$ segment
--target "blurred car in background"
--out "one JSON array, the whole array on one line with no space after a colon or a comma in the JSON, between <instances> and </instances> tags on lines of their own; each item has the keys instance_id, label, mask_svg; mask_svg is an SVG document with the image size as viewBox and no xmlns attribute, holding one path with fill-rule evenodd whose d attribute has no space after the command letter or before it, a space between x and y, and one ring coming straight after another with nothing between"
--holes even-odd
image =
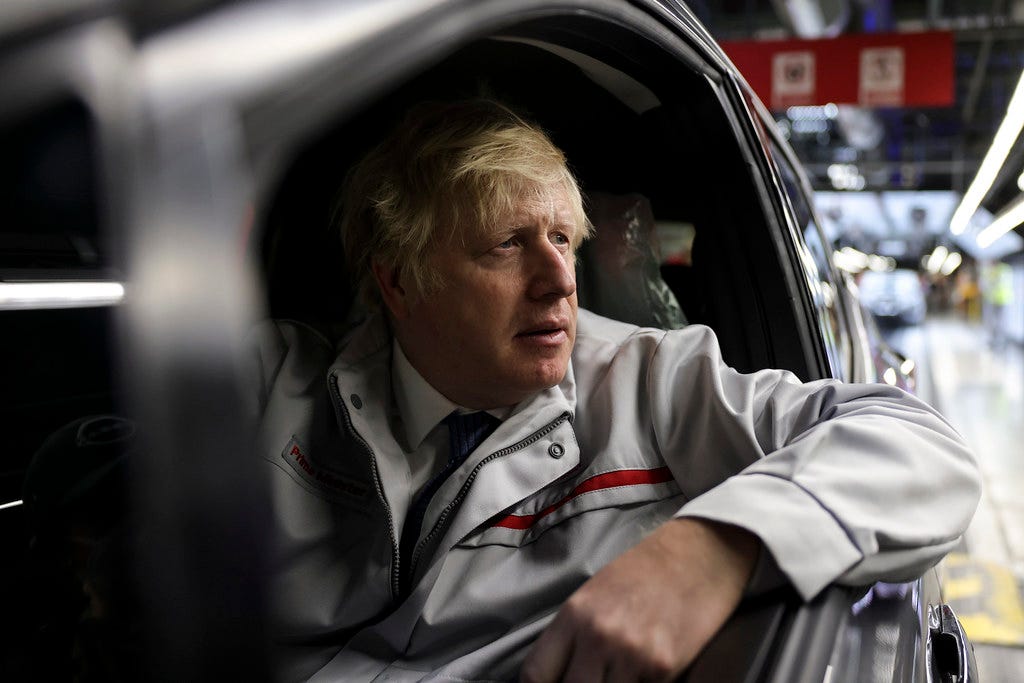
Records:
<instances>
[{"instance_id":1,"label":"blurred car in background","mask_svg":"<svg viewBox=\"0 0 1024 683\"><path fill-rule=\"evenodd\" d=\"M580 304L637 323L673 326L702 322L715 330L726 361L743 372L778 366L808 381L828 377L912 387L910 367L874 334L813 213L809 184L771 117L686 6L670 0L464 1L453 0L109 3L81 0L68 4L20 2L0 22L0 140L9 151L0 162L0 203L6 217L0 249L0 315L13 334L2 336L3 499L0 506L5 561L1 567L3 670L11 681L32 678L38 596L22 588L30 579L18 494L29 458L48 433L81 415L120 411L144 425L145 445L132 463L130 519L144 542L123 575L144 587L149 649L141 653L166 680L268 680L264 584L266 485L248 462L250 427L244 417L250 379L242 372L246 330L265 315L338 323L353 299L331 223L337 188L350 165L415 101L487 92L526 112L542 124L566 153L586 192L613 209L597 222L597 236L579 256ZM899 587L830 588L809 604L785 589L744 605L687 674L688 681L975 681L971 650L932 573Z\"/></svg>"},{"instance_id":2,"label":"blurred car in background","mask_svg":"<svg viewBox=\"0 0 1024 683\"><path fill-rule=\"evenodd\" d=\"M866 308L873 314L880 325L919 325L924 321L927 310L925 294L920 276L914 270L904 269L897 269L892 271L864 271L860 276L858 283L860 298Z\"/></svg>"}]
</instances>

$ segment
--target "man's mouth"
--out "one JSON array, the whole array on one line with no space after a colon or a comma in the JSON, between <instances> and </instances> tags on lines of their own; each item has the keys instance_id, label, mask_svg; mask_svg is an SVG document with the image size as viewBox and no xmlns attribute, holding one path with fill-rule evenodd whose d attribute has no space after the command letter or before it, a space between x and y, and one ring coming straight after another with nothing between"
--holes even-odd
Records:
<instances>
[{"instance_id":1,"label":"man's mouth","mask_svg":"<svg viewBox=\"0 0 1024 683\"><path fill-rule=\"evenodd\" d=\"M518 335L524 337L537 337L550 335L558 333L562 331L562 328L542 328L523 332Z\"/></svg>"},{"instance_id":2,"label":"man's mouth","mask_svg":"<svg viewBox=\"0 0 1024 683\"><path fill-rule=\"evenodd\" d=\"M522 341L548 346L554 346L562 344L568 337L566 330L567 326L562 320L546 320L526 328L517 334L516 338Z\"/></svg>"},{"instance_id":3,"label":"man's mouth","mask_svg":"<svg viewBox=\"0 0 1024 683\"><path fill-rule=\"evenodd\" d=\"M533 323L524 327L516 336L541 336L565 331L569 323L560 316L553 316L542 320L537 320Z\"/></svg>"}]
</instances>

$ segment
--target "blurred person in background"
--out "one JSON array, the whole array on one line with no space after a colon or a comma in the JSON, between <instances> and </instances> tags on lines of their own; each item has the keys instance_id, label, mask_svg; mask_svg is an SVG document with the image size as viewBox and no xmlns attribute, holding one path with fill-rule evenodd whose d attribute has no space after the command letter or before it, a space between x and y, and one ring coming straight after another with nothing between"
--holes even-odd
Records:
<instances>
[{"instance_id":1,"label":"blurred person in background","mask_svg":"<svg viewBox=\"0 0 1024 683\"><path fill-rule=\"evenodd\" d=\"M955 290L953 295L955 304L967 322L977 322L981 320L981 291L972 268L964 267L957 273Z\"/></svg>"},{"instance_id":2,"label":"blurred person in background","mask_svg":"<svg viewBox=\"0 0 1024 683\"><path fill-rule=\"evenodd\" d=\"M1007 264L1000 261L983 264L982 273L981 290L984 303L984 321L988 336L989 345L994 349L1004 349L1008 340L1006 328L1006 311L1013 302L1013 287L1012 268Z\"/></svg>"}]
</instances>

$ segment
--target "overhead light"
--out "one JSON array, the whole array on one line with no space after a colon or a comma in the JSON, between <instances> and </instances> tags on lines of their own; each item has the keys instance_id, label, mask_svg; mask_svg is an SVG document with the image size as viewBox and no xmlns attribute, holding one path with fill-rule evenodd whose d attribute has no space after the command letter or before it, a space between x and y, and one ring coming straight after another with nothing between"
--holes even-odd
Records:
<instances>
[{"instance_id":1,"label":"overhead light","mask_svg":"<svg viewBox=\"0 0 1024 683\"><path fill-rule=\"evenodd\" d=\"M1024 172L1022 172L1020 176L1019 176L1017 180L1017 184L1018 188L1024 191Z\"/></svg>"},{"instance_id":2,"label":"overhead light","mask_svg":"<svg viewBox=\"0 0 1024 683\"><path fill-rule=\"evenodd\" d=\"M854 274L859 273L868 267L869 259L868 255L852 247L847 246L833 253L835 266Z\"/></svg>"},{"instance_id":3,"label":"overhead light","mask_svg":"<svg viewBox=\"0 0 1024 683\"><path fill-rule=\"evenodd\" d=\"M891 366L884 371L883 375L883 379L886 384L893 385L897 384L897 375L895 370Z\"/></svg>"},{"instance_id":4,"label":"overhead light","mask_svg":"<svg viewBox=\"0 0 1024 683\"><path fill-rule=\"evenodd\" d=\"M998 215L988 226L978 233L976 241L981 248L987 247L1014 228L1024 222L1024 194L1016 199L1008 208Z\"/></svg>"},{"instance_id":5,"label":"overhead light","mask_svg":"<svg viewBox=\"0 0 1024 683\"><path fill-rule=\"evenodd\" d=\"M911 359L905 359L900 366L900 372L904 375L910 375L914 370L916 366L915 362Z\"/></svg>"},{"instance_id":6,"label":"overhead light","mask_svg":"<svg viewBox=\"0 0 1024 683\"><path fill-rule=\"evenodd\" d=\"M812 134L828 132L829 127L826 121L815 119L797 119L790 125L793 132L801 134Z\"/></svg>"},{"instance_id":7,"label":"overhead light","mask_svg":"<svg viewBox=\"0 0 1024 683\"><path fill-rule=\"evenodd\" d=\"M888 272L895 269L896 261L894 257L884 257L876 254L868 255L868 268L873 271L880 272Z\"/></svg>"},{"instance_id":8,"label":"overhead light","mask_svg":"<svg viewBox=\"0 0 1024 683\"><path fill-rule=\"evenodd\" d=\"M956 235L963 233L971 219L990 189L998 173L1005 161L1024 124L1024 74L1022 74L1008 106L1007 112L996 133L992 143L982 162L978 172L953 215L950 226L951 232Z\"/></svg>"},{"instance_id":9,"label":"overhead light","mask_svg":"<svg viewBox=\"0 0 1024 683\"><path fill-rule=\"evenodd\" d=\"M837 118L838 114L838 107L835 103L831 103L821 106L792 106L787 109L786 114L788 118L794 121L801 120L831 120Z\"/></svg>"},{"instance_id":10,"label":"overhead light","mask_svg":"<svg viewBox=\"0 0 1024 683\"><path fill-rule=\"evenodd\" d=\"M951 275L962 263L962 255L956 252L954 252L949 254L943 263L940 269L940 273L945 276Z\"/></svg>"},{"instance_id":11,"label":"overhead light","mask_svg":"<svg viewBox=\"0 0 1024 683\"><path fill-rule=\"evenodd\" d=\"M119 282L101 281L68 281L64 282L48 281L36 281L34 282L0 282L0 310L76 308L116 305L123 300L125 292L123 284Z\"/></svg>"},{"instance_id":12,"label":"overhead light","mask_svg":"<svg viewBox=\"0 0 1024 683\"><path fill-rule=\"evenodd\" d=\"M865 178L861 175L857 166L853 164L831 164L827 169L827 174L834 188L838 190L863 190L866 184Z\"/></svg>"},{"instance_id":13,"label":"overhead light","mask_svg":"<svg viewBox=\"0 0 1024 683\"><path fill-rule=\"evenodd\" d=\"M925 267L927 271L934 274L938 272L946 259L949 253L948 249L942 245L937 245L928 259Z\"/></svg>"}]
</instances>

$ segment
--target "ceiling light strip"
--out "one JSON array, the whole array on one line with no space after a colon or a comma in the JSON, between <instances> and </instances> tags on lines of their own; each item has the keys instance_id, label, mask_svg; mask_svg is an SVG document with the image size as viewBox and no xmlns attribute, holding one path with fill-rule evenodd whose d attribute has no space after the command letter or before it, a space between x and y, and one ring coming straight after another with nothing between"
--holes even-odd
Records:
<instances>
[{"instance_id":1,"label":"ceiling light strip","mask_svg":"<svg viewBox=\"0 0 1024 683\"><path fill-rule=\"evenodd\" d=\"M1007 112L977 173L951 220L950 230L954 234L962 234L993 184L1024 124L1024 74L1022 74L1009 104Z\"/></svg>"},{"instance_id":2,"label":"ceiling light strip","mask_svg":"<svg viewBox=\"0 0 1024 683\"><path fill-rule=\"evenodd\" d=\"M1024 222L1024 195L1021 195L992 221L989 225L977 234L976 241L980 247L985 248L989 246L998 239Z\"/></svg>"},{"instance_id":3,"label":"ceiling light strip","mask_svg":"<svg viewBox=\"0 0 1024 683\"><path fill-rule=\"evenodd\" d=\"M124 300L125 290L122 283L110 281L47 281L43 282L0 282L0 310L79 308L118 305Z\"/></svg>"}]
</instances>

